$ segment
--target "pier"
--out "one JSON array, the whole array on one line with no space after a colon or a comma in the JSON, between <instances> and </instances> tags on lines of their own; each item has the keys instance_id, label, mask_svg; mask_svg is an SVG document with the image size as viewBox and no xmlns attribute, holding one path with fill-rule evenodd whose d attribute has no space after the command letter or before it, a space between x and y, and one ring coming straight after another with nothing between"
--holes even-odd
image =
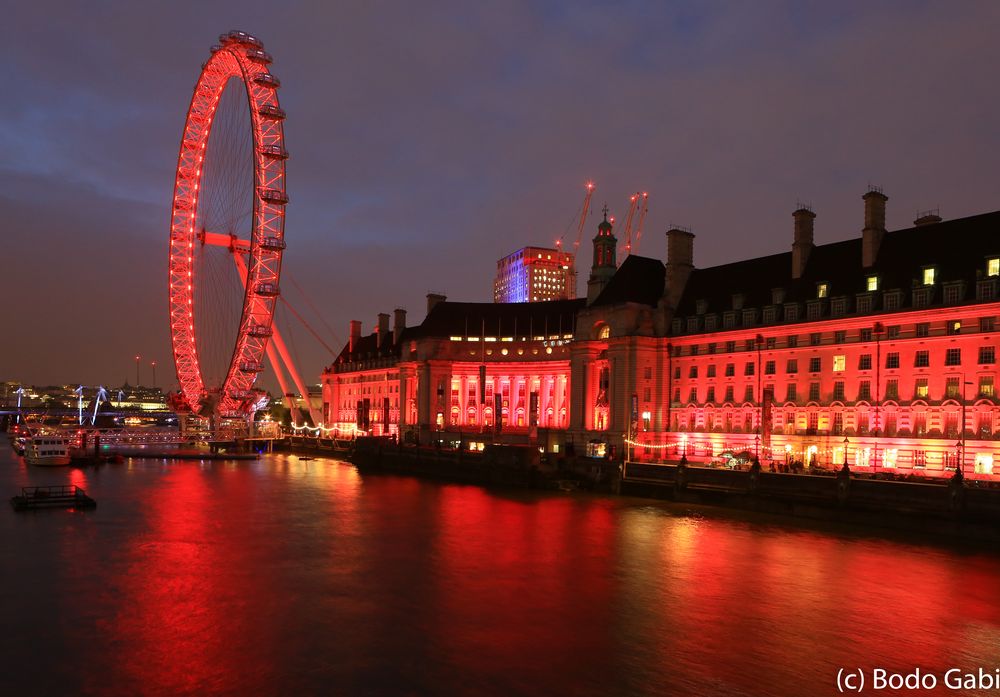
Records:
<instances>
[{"instance_id":1,"label":"pier","mask_svg":"<svg viewBox=\"0 0 1000 697\"><path fill-rule=\"evenodd\" d=\"M86 494L84 490L74 485L59 485L55 486L44 486L22 487L20 495L11 498L11 504L15 511L22 511L49 508L63 508L86 509L96 508L97 502Z\"/></svg>"}]
</instances>

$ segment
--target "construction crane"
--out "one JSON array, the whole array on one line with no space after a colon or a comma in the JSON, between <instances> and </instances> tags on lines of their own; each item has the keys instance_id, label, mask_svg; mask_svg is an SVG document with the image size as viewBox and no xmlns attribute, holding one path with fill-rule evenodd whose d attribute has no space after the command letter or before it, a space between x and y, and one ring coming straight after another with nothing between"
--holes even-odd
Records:
<instances>
[{"instance_id":1,"label":"construction crane","mask_svg":"<svg viewBox=\"0 0 1000 697\"><path fill-rule=\"evenodd\" d=\"M648 211L648 192L642 192L641 197L638 220L636 228L634 248L637 252L641 238L645 216Z\"/></svg>"},{"instance_id":2,"label":"construction crane","mask_svg":"<svg viewBox=\"0 0 1000 697\"><path fill-rule=\"evenodd\" d=\"M638 199L642 195L638 192L630 196L630 203L627 215L622 239L624 242L624 257L631 253L632 241L632 225L637 205Z\"/></svg>"},{"instance_id":3,"label":"construction crane","mask_svg":"<svg viewBox=\"0 0 1000 697\"><path fill-rule=\"evenodd\" d=\"M590 211L590 207L593 194L596 187L593 182L586 183L586 190L585 197L580 212L577 237L574 244L573 251L575 255L581 243L582 236L586 221ZM562 246L564 234L555 242L557 250L562 251Z\"/></svg>"}]
</instances>

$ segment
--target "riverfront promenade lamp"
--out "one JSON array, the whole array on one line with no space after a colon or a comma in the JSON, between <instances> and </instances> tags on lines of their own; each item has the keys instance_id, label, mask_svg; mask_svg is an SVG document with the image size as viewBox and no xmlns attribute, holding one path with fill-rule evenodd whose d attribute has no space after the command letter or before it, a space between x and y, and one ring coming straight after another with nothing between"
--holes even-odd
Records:
<instances>
[{"instance_id":1,"label":"riverfront promenade lamp","mask_svg":"<svg viewBox=\"0 0 1000 697\"><path fill-rule=\"evenodd\" d=\"M844 447L844 456L843 469L849 469L848 460L848 452L849 438L845 436L843 441Z\"/></svg>"}]
</instances>

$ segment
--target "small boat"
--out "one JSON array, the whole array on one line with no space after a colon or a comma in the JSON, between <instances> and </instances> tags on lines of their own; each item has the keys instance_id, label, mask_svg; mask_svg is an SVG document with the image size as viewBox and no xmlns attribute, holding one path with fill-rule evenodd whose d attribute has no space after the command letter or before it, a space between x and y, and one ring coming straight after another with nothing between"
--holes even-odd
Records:
<instances>
[{"instance_id":1,"label":"small boat","mask_svg":"<svg viewBox=\"0 0 1000 697\"><path fill-rule=\"evenodd\" d=\"M299 461L310 461L315 459L314 457L308 456L298 456Z\"/></svg>"},{"instance_id":2,"label":"small boat","mask_svg":"<svg viewBox=\"0 0 1000 697\"><path fill-rule=\"evenodd\" d=\"M68 437L61 435L38 433L25 443L24 457L27 464L43 466L61 466L70 464L71 458L69 449L71 441Z\"/></svg>"}]
</instances>

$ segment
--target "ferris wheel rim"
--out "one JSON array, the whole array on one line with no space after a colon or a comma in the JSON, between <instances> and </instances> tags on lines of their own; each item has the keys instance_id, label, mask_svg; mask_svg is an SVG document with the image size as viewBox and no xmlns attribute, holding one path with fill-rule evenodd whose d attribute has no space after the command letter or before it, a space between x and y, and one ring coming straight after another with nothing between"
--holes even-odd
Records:
<instances>
[{"instance_id":1,"label":"ferris wheel rim","mask_svg":"<svg viewBox=\"0 0 1000 697\"><path fill-rule=\"evenodd\" d=\"M258 39L242 32L231 32L220 37L220 45L213 47L211 57L204 63L189 104L178 157L171 214L168 269L171 338L176 371L182 399L195 414L203 411L202 401L209 395L199 361L195 332L195 316L193 262L195 237L207 233L196 229L207 144L211 135L217 105L230 80L237 77L246 89L253 148L253 210L250 237L239 250L232 248L234 254L247 254L242 266L243 306L233 352L215 409L224 416L244 414L252 408L253 385L259 372L272 330L284 246L284 208L288 201L285 186L284 114L276 94L280 83L267 68L272 59Z\"/></svg>"}]
</instances>

